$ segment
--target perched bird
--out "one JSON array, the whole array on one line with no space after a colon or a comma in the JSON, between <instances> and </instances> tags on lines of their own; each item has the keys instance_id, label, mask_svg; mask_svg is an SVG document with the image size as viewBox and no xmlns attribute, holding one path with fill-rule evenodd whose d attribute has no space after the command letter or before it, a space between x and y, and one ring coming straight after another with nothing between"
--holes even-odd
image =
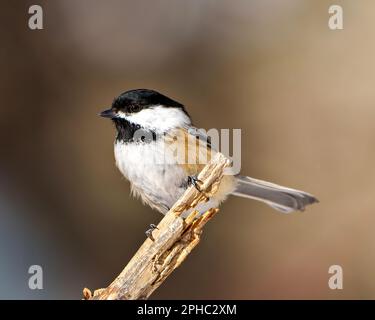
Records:
<instances>
[{"instance_id":1,"label":"perched bird","mask_svg":"<svg viewBox=\"0 0 375 320\"><path fill-rule=\"evenodd\" d=\"M116 164L121 173L130 181L132 194L140 197L144 203L164 214L168 211L189 186L193 183L199 190L199 182L196 177L205 164L195 160L204 156L208 159L218 151L211 145L210 139L193 126L189 115L183 105L154 90L142 89L135 89L123 93L113 100L112 107L99 114L112 120L117 130L117 134L114 145L114 151ZM296 210L304 210L307 205L312 204L318 201L315 197L308 193L260 180L236 174L224 176L217 193L210 198L208 202L200 204L195 209L202 213L212 207L216 207L230 195L234 195L261 201L282 212L287 213ZM185 151L185 155L181 157L176 156L181 151ZM196 142L199 138L198 151ZM188 157L191 153L195 153L192 157ZM187 216L188 212L181 216Z\"/></svg>"}]
</instances>

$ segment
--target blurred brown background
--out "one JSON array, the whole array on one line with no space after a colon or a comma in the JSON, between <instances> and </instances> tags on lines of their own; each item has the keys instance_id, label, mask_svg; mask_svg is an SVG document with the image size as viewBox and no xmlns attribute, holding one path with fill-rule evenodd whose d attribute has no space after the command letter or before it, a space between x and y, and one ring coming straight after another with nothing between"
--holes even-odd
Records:
<instances>
[{"instance_id":1,"label":"blurred brown background","mask_svg":"<svg viewBox=\"0 0 375 320\"><path fill-rule=\"evenodd\" d=\"M375 298L375 241L373 232L375 221L375 125L375 59L375 1L334 1L344 8L344 30L333 31L328 28L328 8L333 1L271 0L241 1L200 0L188 1L99 1L93 0L19 1L1 0L0 141L0 298L80 299L83 286L93 289L107 286L127 262L145 238L144 233L150 223L157 223L162 216L129 197L129 186L115 167L113 155L114 130L109 122L96 116L120 92L133 88L153 88L185 104L197 126L204 128L242 128L242 173L308 191L318 196L321 202L302 213L283 215L260 203L232 197L222 207L219 215L206 228L203 241L184 264L151 297L161 299L233 299L281 298L322 299ZM27 27L28 7L38 3L44 8L44 30L32 31ZM40 264L44 271L44 290L31 291L27 286L29 265ZM328 267L335 264L342 265L344 272L344 289L332 291L328 287Z\"/></svg>"}]
</instances>

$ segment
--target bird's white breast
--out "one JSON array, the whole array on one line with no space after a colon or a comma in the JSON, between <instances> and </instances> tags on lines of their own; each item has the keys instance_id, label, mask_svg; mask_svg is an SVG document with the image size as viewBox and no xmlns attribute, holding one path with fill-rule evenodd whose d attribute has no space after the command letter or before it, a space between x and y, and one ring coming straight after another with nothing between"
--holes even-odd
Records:
<instances>
[{"instance_id":1,"label":"bird's white breast","mask_svg":"<svg viewBox=\"0 0 375 320\"><path fill-rule=\"evenodd\" d=\"M114 149L116 164L122 174L131 182L133 191L141 196L143 201L151 205L149 202L159 202L166 206L171 207L185 189L181 186L187 178L186 175L180 166L176 165L176 161L173 156L169 154L169 150L165 150L163 141L159 139L150 143L130 143L116 142Z\"/></svg>"}]
</instances>

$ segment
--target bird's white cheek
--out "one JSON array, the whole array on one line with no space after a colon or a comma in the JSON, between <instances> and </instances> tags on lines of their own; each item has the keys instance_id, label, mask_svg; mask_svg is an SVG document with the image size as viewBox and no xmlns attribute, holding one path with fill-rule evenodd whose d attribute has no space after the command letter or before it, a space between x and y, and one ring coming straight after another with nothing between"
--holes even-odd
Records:
<instances>
[{"instance_id":1,"label":"bird's white cheek","mask_svg":"<svg viewBox=\"0 0 375 320\"><path fill-rule=\"evenodd\" d=\"M173 128L182 127L191 124L189 117L181 110L177 108L169 108L160 106L157 106L146 109L140 111L140 112L132 114L119 113L119 116L124 118L133 123L138 124L142 127L146 129L151 129L158 132L164 132Z\"/></svg>"}]
</instances>

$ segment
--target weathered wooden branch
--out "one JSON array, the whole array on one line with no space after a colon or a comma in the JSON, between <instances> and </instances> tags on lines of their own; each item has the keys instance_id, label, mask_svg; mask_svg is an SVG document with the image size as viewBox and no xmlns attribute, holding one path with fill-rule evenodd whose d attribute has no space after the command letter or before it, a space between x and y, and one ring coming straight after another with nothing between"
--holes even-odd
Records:
<instances>
[{"instance_id":1,"label":"weathered wooden branch","mask_svg":"<svg viewBox=\"0 0 375 320\"><path fill-rule=\"evenodd\" d=\"M121 299L147 299L185 259L195 246L199 243L203 227L217 212L218 208L212 208L196 219L198 212L194 210L185 220L179 216L186 210L194 207L200 202L205 201L217 191L223 175L224 168L230 165L230 161L218 152L213 158L203 169L197 177L202 183L199 188L205 192L198 192L194 186L189 187L183 195L174 205L161 221L153 232L154 241L147 239L145 241L127 265L120 274L107 288L96 290L93 296L90 290L85 288L83 292L84 299L104 300Z\"/></svg>"}]
</instances>

